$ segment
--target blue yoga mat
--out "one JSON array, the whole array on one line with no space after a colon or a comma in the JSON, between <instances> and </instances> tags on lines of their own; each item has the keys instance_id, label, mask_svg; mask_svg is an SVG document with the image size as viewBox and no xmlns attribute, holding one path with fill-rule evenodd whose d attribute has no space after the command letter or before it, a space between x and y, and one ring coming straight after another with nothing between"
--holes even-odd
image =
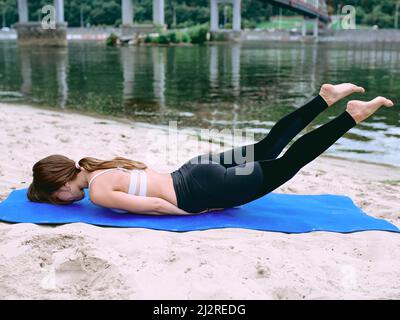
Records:
<instances>
[{"instance_id":1,"label":"blue yoga mat","mask_svg":"<svg viewBox=\"0 0 400 320\"><path fill-rule=\"evenodd\" d=\"M348 232L371 230L379 230L400 232L399 228L387 221L369 216L356 206L349 197L325 194L321 195L302 195L271 193L263 197L239 207L195 215L182 216L178 215L169 215L157 216L114 212L110 209L93 204L89 199L88 190L85 188L85 198L80 201L70 205L53 205L45 203L30 202L26 196L27 189L19 189L11 192L6 200L0 203L0 220L15 223L60 224L78 222L82 222L101 226L124 227L136 227L172 231L184 231L203 230L217 228L242 228L289 233L299 233L315 231Z\"/></svg>"}]
</instances>

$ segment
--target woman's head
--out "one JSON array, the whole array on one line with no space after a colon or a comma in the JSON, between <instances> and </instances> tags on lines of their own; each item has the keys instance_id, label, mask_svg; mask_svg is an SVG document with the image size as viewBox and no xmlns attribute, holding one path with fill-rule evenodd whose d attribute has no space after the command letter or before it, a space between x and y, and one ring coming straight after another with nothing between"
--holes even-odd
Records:
<instances>
[{"instance_id":1,"label":"woman's head","mask_svg":"<svg viewBox=\"0 0 400 320\"><path fill-rule=\"evenodd\" d=\"M84 188L88 188L88 179L89 173L98 170L118 167L123 167L129 169L144 169L147 167L144 163L120 157L116 157L111 160L102 160L91 157L87 157L83 158L77 162L63 155L55 154L44 158L34 164L33 169L33 180L28 189L27 196L30 201L37 202L45 202L55 204L69 204L84 198Z\"/></svg>"}]
</instances>

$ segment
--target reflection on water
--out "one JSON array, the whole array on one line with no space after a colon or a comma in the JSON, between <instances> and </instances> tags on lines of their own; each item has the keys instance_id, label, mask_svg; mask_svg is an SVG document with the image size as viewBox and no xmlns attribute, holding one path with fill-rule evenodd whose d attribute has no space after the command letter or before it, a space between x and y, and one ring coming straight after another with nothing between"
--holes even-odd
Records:
<instances>
[{"instance_id":1,"label":"reflection on water","mask_svg":"<svg viewBox=\"0 0 400 320\"><path fill-rule=\"evenodd\" d=\"M186 47L133 47L109 48L100 43L71 42L67 48L18 48L15 42L0 42L0 101L24 102L60 108L95 112L116 115L136 121L168 125L169 120L178 120L178 127L229 129L245 129L254 133L256 140L261 139L278 119L303 104L318 92L322 83L354 82L365 87L367 91L364 95L354 95L351 99L369 100L380 94L398 102L400 88L400 47L390 44L361 45L339 44L288 44L255 42ZM398 107L388 109L382 109L373 117L355 127L326 152L332 154L366 160L400 165L400 119ZM310 130L330 120L345 108L345 100L323 113L305 130Z\"/></svg>"}]
</instances>

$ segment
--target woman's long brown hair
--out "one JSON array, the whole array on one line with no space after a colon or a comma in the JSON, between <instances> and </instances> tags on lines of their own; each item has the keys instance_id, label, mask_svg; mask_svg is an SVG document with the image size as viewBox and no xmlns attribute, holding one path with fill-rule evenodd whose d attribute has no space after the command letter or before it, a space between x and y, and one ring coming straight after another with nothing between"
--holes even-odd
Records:
<instances>
[{"instance_id":1,"label":"woman's long brown hair","mask_svg":"<svg viewBox=\"0 0 400 320\"><path fill-rule=\"evenodd\" d=\"M53 204L70 204L70 201L63 201L57 198L53 193L63 186L66 182L74 180L81 169L76 168L75 161L65 156L57 154L55 154L44 158L35 163L33 167L33 180L28 189L27 196L30 201L37 202L45 202ZM90 172L97 170L119 167L122 167L128 169L144 169L148 166L142 162L129 159L118 156L110 160L103 160L92 157L87 157L83 158L78 162L81 167Z\"/></svg>"}]
</instances>

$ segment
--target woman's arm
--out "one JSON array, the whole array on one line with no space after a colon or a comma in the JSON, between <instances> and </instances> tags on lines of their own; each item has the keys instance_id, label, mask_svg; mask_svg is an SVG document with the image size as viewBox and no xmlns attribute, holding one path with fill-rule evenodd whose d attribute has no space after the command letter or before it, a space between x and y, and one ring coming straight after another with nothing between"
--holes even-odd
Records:
<instances>
[{"instance_id":1,"label":"woman's arm","mask_svg":"<svg viewBox=\"0 0 400 320\"><path fill-rule=\"evenodd\" d=\"M159 213L167 214L186 215L191 215L192 213L187 212L179 208L173 204L168 201L164 199L158 198L160 202L159 208L157 209Z\"/></svg>"},{"instance_id":2,"label":"woman's arm","mask_svg":"<svg viewBox=\"0 0 400 320\"><path fill-rule=\"evenodd\" d=\"M105 207L123 210L134 213L154 215L169 214L191 214L177 207L171 203L161 198L155 197L151 197L139 196L128 194L124 192L118 191L110 191L108 192L103 192L100 194L94 194L90 197L92 201L97 204Z\"/></svg>"}]
</instances>

